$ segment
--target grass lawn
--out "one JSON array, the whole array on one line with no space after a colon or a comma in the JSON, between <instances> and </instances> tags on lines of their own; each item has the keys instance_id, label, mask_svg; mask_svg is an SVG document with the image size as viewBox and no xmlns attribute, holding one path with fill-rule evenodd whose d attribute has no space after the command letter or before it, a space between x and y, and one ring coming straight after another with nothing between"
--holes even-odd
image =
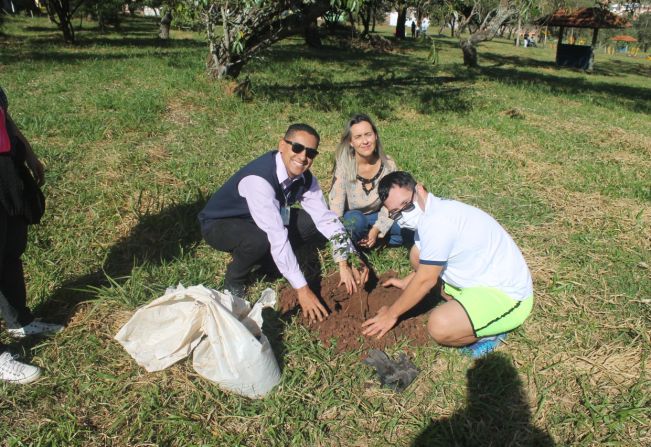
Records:
<instances>
[{"instance_id":1,"label":"grass lawn","mask_svg":"<svg viewBox=\"0 0 651 447\"><path fill-rule=\"evenodd\" d=\"M78 46L66 46L46 19L8 18L0 38L0 82L9 96L11 113L46 164L48 209L43 224L32 229L25 259L30 304L41 318L67 323L66 330L52 339L12 342L3 331L0 339L26 360L45 368L43 379L29 386L0 385L0 445L60 446L313 445L333 446L492 445L651 445L651 379L649 375L651 301L651 61L597 53L595 74L556 69L551 48L516 48L504 39L480 46L480 70L466 71L456 40L438 37L439 64L427 63L428 44L406 41L386 55L327 46L319 51L307 49L300 40L288 40L271 48L243 71L251 80L253 100L244 102L204 74L206 47L201 35L175 31L170 42L157 41L155 21L127 20L119 33L80 32ZM254 401L224 392L195 373L188 359L160 373L146 374L112 338L137 307L162 294L172 284L219 286L229 257L202 244L195 218L207 197L239 167L275 145L290 122L307 121L322 133L322 150L313 169L327 189L335 147L347 116L361 111L375 116L386 151L437 195L458 199L488 211L504 225L522 249L535 279L536 303L533 315L496 353L477 363L451 349L432 345L411 350L421 374L404 394L380 388L359 352L336 355L294 322L276 324L272 336L283 369L282 382L266 399ZM404 250L396 249L371 255L377 270L409 271Z\"/></svg>"}]
</instances>

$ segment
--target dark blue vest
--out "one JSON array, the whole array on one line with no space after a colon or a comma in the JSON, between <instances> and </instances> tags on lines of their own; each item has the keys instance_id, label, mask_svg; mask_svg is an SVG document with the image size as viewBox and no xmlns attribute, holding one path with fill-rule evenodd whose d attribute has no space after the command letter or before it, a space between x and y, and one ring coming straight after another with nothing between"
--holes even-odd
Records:
<instances>
[{"instance_id":1,"label":"dark blue vest","mask_svg":"<svg viewBox=\"0 0 651 447\"><path fill-rule=\"evenodd\" d=\"M275 196L281 206L291 205L301 198L302 194L309 188L312 182L312 173L308 170L303 174L303 178L292 183L286 200L285 195L276 174L276 164L275 159L277 151L273 150L254 160L242 168L223 184L221 188L214 193L198 216L202 231L206 231L214 220L234 217L252 219L246 200L239 195L238 188L239 183L245 176L255 175L263 178L270 184L275 192Z\"/></svg>"}]
</instances>

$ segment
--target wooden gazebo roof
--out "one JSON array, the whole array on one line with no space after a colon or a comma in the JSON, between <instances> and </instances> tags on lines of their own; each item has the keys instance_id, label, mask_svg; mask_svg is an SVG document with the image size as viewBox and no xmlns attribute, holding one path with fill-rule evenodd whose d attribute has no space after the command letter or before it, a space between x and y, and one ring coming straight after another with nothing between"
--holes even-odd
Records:
<instances>
[{"instance_id":1,"label":"wooden gazebo roof","mask_svg":"<svg viewBox=\"0 0 651 447\"><path fill-rule=\"evenodd\" d=\"M553 13L535 20L533 24L544 26L551 26L581 28L590 28L594 29L607 28L623 28L632 26L630 22L624 18L613 13L606 9L597 7L589 8L567 9L562 8Z\"/></svg>"},{"instance_id":2,"label":"wooden gazebo roof","mask_svg":"<svg viewBox=\"0 0 651 447\"><path fill-rule=\"evenodd\" d=\"M628 42L635 42L639 41L635 38L631 36L627 35L616 35L618 36L611 37L610 41L611 40L615 41Z\"/></svg>"}]
</instances>

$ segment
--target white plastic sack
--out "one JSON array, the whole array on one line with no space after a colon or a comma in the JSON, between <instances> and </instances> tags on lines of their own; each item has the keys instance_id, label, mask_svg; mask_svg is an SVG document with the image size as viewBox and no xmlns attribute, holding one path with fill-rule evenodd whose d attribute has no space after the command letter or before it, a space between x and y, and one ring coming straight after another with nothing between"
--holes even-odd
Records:
<instances>
[{"instance_id":1,"label":"white plastic sack","mask_svg":"<svg viewBox=\"0 0 651 447\"><path fill-rule=\"evenodd\" d=\"M187 288L180 286L168 289L164 295L138 310L114 337L140 365L150 372L161 370L190 354L194 349L193 366L200 375L219 384L224 389L253 398L260 398L267 394L280 380L280 371L268 341L262 332L262 308L274 306L276 301L275 291L267 288L252 309L247 301L200 285Z\"/></svg>"}]
</instances>

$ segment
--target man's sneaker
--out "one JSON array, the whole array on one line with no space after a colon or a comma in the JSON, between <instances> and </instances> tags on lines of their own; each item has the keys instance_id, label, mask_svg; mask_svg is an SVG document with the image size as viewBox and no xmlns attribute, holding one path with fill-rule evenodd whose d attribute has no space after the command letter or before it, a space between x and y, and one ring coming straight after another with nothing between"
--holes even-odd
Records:
<instances>
[{"instance_id":1,"label":"man's sneaker","mask_svg":"<svg viewBox=\"0 0 651 447\"><path fill-rule=\"evenodd\" d=\"M480 338L478 341L470 345L464 347L459 350L464 354L468 355L475 359L481 358L485 356L496 349L502 342L506 338L507 334L503 333L498 335Z\"/></svg>"},{"instance_id":2,"label":"man's sneaker","mask_svg":"<svg viewBox=\"0 0 651 447\"><path fill-rule=\"evenodd\" d=\"M30 383L38 379L41 375L41 371L38 367L17 361L9 352L5 352L0 355L0 381L18 384L25 384Z\"/></svg>"},{"instance_id":3,"label":"man's sneaker","mask_svg":"<svg viewBox=\"0 0 651 447\"><path fill-rule=\"evenodd\" d=\"M62 331L64 327L61 325L34 320L27 325L20 328L10 329L6 329L10 336L20 339L28 336L37 335L51 335Z\"/></svg>"}]
</instances>

